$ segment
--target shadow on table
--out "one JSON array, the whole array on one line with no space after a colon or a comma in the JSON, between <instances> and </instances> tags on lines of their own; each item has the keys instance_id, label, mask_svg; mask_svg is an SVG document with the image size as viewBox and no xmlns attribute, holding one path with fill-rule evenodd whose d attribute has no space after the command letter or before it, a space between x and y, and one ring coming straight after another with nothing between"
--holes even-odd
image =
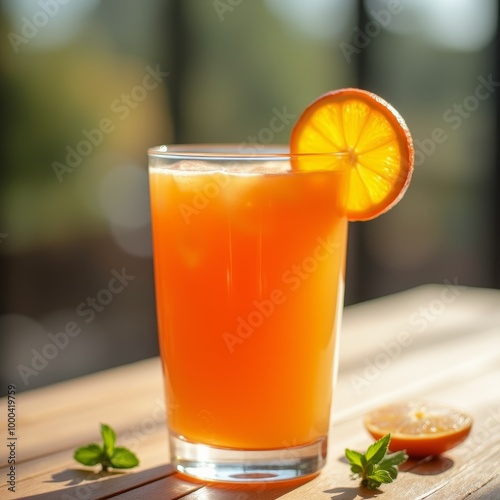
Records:
<instances>
[{"instance_id":1,"label":"shadow on table","mask_svg":"<svg viewBox=\"0 0 500 500\"><path fill-rule=\"evenodd\" d=\"M435 475L443 473L453 467L454 463L452 459L440 456L433 457L433 455L422 459L409 459L403 464L398 467L401 472L408 472L419 475Z\"/></svg>"},{"instance_id":2,"label":"shadow on table","mask_svg":"<svg viewBox=\"0 0 500 500\"><path fill-rule=\"evenodd\" d=\"M356 486L351 488L342 487L338 487L326 490L324 490L324 493L335 494L331 498L331 500L352 500L360 498L367 499L375 498L380 495L381 495L385 492L381 490L371 490L367 488L360 486Z\"/></svg>"},{"instance_id":3,"label":"shadow on table","mask_svg":"<svg viewBox=\"0 0 500 500\"><path fill-rule=\"evenodd\" d=\"M171 475L176 471L170 464L160 466L135 472L114 470L103 472L97 472L87 469L73 468L53 473L50 480L44 482L47 483L61 483L60 487L44 493L30 495L21 497L27 500L51 500L58 498L69 500L85 498L89 499L105 497L106 499L111 494L119 494L166 477ZM112 481L112 485L108 484Z\"/></svg>"},{"instance_id":4,"label":"shadow on table","mask_svg":"<svg viewBox=\"0 0 500 500\"><path fill-rule=\"evenodd\" d=\"M65 482L67 487L68 486L78 485L85 482L95 481L104 477L122 476L127 473L124 471L119 471L115 470L103 472L96 472L83 469L65 469L67 470L52 474L52 481L45 481L49 483L58 482Z\"/></svg>"}]
</instances>

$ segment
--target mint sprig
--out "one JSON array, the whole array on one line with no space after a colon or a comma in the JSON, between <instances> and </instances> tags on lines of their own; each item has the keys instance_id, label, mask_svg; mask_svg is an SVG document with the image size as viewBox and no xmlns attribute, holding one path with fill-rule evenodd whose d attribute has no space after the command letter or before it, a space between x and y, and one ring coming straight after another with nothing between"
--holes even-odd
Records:
<instances>
[{"instance_id":1,"label":"mint sprig","mask_svg":"<svg viewBox=\"0 0 500 500\"><path fill-rule=\"evenodd\" d=\"M345 455L351 466L352 479L361 479L361 484L370 489L377 489L384 483L391 483L397 478L398 472L398 466L406 461L409 458L405 451L400 451L392 453L387 453L391 435L389 433L368 447L365 454L349 449L345 449Z\"/></svg>"},{"instance_id":2,"label":"mint sprig","mask_svg":"<svg viewBox=\"0 0 500 500\"><path fill-rule=\"evenodd\" d=\"M123 469L132 468L138 465L139 461L135 454L126 448L122 447L115 447L116 439L116 433L111 427L105 424L101 424L101 434L103 442L103 446L93 443L77 449L74 454L74 459L83 465L90 466L101 464L102 471L106 471L111 467L117 469Z\"/></svg>"}]
</instances>

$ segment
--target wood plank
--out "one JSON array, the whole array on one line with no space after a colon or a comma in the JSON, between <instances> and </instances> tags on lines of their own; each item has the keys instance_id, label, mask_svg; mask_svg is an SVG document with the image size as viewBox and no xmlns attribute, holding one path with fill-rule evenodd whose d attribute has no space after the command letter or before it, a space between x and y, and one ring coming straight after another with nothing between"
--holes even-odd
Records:
<instances>
[{"instance_id":1,"label":"wood plank","mask_svg":"<svg viewBox=\"0 0 500 500\"><path fill-rule=\"evenodd\" d=\"M203 483L192 480L187 480L176 474L173 475L120 494L112 497L124 500L129 500L148 499L155 500L160 498L163 500L175 500L180 498L184 498L191 492L203 487Z\"/></svg>"},{"instance_id":2,"label":"wood plank","mask_svg":"<svg viewBox=\"0 0 500 500\"><path fill-rule=\"evenodd\" d=\"M82 471L87 471L98 470L98 467L91 468L87 468L81 465L73 459L74 448L69 448L62 451L16 464L17 483L19 491L30 487L26 484L37 483L54 483L53 476L58 474L61 471L68 471L68 481L70 478L69 471L75 471L75 478L79 477ZM166 428L162 427L157 432L144 438L134 449L140 460L140 466L133 471L143 470L161 465L167 465L169 453ZM1 476L7 473L8 467L0 469Z\"/></svg>"},{"instance_id":3,"label":"wood plank","mask_svg":"<svg viewBox=\"0 0 500 500\"><path fill-rule=\"evenodd\" d=\"M95 500L113 498L147 499L147 498L171 500L180 498L202 486L191 481L187 481L175 475L168 475L157 480L150 482L155 470L130 474L126 473L119 474L111 473L105 477L94 479L88 476L82 476L81 484L69 486L57 491L30 494L19 498L30 500L52 500L56 497L62 500L71 500L90 499ZM150 496L152 486L154 491L158 492L158 496Z\"/></svg>"},{"instance_id":4,"label":"wood plank","mask_svg":"<svg viewBox=\"0 0 500 500\"><path fill-rule=\"evenodd\" d=\"M42 484L44 493L54 494L60 491L65 492L75 485L79 485L81 490L90 491L95 481L101 483L94 493L93 498L98 498L165 477L174 473L174 468L168 464L168 445L165 432L156 436L149 436L147 442L142 442L137 452L140 462L140 466L130 471L114 472L100 476L98 467L85 467L72 459L73 449L69 449L46 457L38 458L26 463L19 464L16 471L17 479L16 489L23 499L26 495L32 495L39 491ZM0 487L0 498L2 498L2 492L7 493L6 487L3 483ZM165 439L158 439L161 435ZM114 481L107 480L114 477ZM2 475L6 472L2 470Z\"/></svg>"},{"instance_id":5,"label":"wood plank","mask_svg":"<svg viewBox=\"0 0 500 500\"><path fill-rule=\"evenodd\" d=\"M117 431L124 446L132 446L154 427L165 425L166 413L163 392L163 384L159 357L128 365L36 390L18 394L16 400L17 433L19 437L18 460L22 462L40 456L98 440L100 422L108 423ZM0 466L6 465L6 457L2 454L0 461ZM5 398L1 398L0 407L5 405Z\"/></svg>"},{"instance_id":6,"label":"wood plank","mask_svg":"<svg viewBox=\"0 0 500 500\"><path fill-rule=\"evenodd\" d=\"M499 471L500 439L492 446L488 446L481 456L475 455L473 459L469 460L450 480L438 484L432 494L427 493L419 497L419 499L442 500L448 500L451 498L468 498L472 493L477 491L491 480Z\"/></svg>"},{"instance_id":7,"label":"wood plank","mask_svg":"<svg viewBox=\"0 0 500 500\"><path fill-rule=\"evenodd\" d=\"M498 500L500 497L500 472L496 472L494 476L484 485L479 489L472 493L467 497L467 500ZM500 470L500 463L497 467L497 471Z\"/></svg>"},{"instance_id":8,"label":"wood plank","mask_svg":"<svg viewBox=\"0 0 500 500\"><path fill-rule=\"evenodd\" d=\"M77 413L86 407L88 401L93 401L97 404L105 401L123 399L129 394L136 394L151 387L161 390L162 386L160 358L149 359L99 372L34 390L20 393L18 398L22 398L27 414L19 417L30 424L41 419L48 419L57 418L62 412ZM47 404L48 399L51 404Z\"/></svg>"},{"instance_id":9,"label":"wood plank","mask_svg":"<svg viewBox=\"0 0 500 500\"><path fill-rule=\"evenodd\" d=\"M245 500L249 499L272 500L279 498L284 494L295 489L305 481L296 482L290 481L277 484L269 483L262 483L253 485L217 484L201 485L200 488L182 497L183 500ZM160 481L148 485L126 495L119 496L124 500L129 500L141 498L150 498L152 499L163 498L162 493L163 486Z\"/></svg>"},{"instance_id":10,"label":"wood plank","mask_svg":"<svg viewBox=\"0 0 500 500\"><path fill-rule=\"evenodd\" d=\"M466 372L483 369L483 363L494 366L497 362L496 353L500 353L500 293L496 291L485 291L472 288L464 290L453 303L443 304L442 313L433 316L432 310L441 311L437 305L443 288L436 285L422 287L411 291L347 308L344 317L344 326L341 338L339 378L335 391L334 409L347 408L353 411L370 406L374 395L378 395L380 401L404 397L407 389L415 385L434 384L433 377L441 375L445 370L450 370L450 376L466 376ZM415 319L428 314L434 321L430 320L424 324L416 323Z\"/></svg>"}]
</instances>

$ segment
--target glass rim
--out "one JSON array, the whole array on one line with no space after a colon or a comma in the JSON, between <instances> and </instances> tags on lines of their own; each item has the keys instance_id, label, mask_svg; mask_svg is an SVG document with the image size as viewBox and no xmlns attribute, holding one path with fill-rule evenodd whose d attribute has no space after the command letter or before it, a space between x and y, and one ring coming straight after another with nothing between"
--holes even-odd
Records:
<instances>
[{"instance_id":1,"label":"glass rim","mask_svg":"<svg viewBox=\"0 0 500 500\"><path fill-rule=\"evenodd\" d=\"M323 152L303 153L290 153L288 144L269 144L265 145L259 144L233 144L229 143L211 144L197 143L199 144L183 144L161 145L148 148L147 153L150 158L169 159L175 160L190 159L217 161L240 160L260 161L285 160L295 158L330 158L335 157L339 158L349 156L348 152L333 152L327 153Z\"/></svg>"}]
</instances>

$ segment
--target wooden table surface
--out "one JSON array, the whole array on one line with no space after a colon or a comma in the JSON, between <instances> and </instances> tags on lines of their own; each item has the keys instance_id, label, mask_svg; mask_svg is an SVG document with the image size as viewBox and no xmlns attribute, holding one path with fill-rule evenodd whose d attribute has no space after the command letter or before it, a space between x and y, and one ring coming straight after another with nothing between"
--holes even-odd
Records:
<instances>
[{"instance_id":1,"label":"wooden table surface","mask_svg":"<svg viewBox=\"0 0 500 500\"><path fill-rule=\"evenodd\" d=\"M419 287L405 292L346 308L341 339L340 366L336 389L327 465L319 475L301 485L264 483L250 487L214 485L191 481L177 474L169 464L160 363L156 358L16 395L15 400L15 492L9 491L7 455L11 441L6 423L8 413L6 397L1 400L1 473L0 498L61 499L183 499L187 500L234 499L292 499L353 500L379 497L388 499L500 499L500 291L470 288L444 283ZM473 429L467 441L438 459L407 462L397 480L374 493L360 488L357 481L351 480L348 466L343 458L345 447L364 450L372 441L362 426L362 413L380 404L408 398L422 398L447 403L467 410L474 418ZM74 461L71 455L76 447L100 440L99 422L108 423L117 430L119 444L132 448L141 460L140 466L129 471L101 474Z\"/></svg>"}]
</instances>

